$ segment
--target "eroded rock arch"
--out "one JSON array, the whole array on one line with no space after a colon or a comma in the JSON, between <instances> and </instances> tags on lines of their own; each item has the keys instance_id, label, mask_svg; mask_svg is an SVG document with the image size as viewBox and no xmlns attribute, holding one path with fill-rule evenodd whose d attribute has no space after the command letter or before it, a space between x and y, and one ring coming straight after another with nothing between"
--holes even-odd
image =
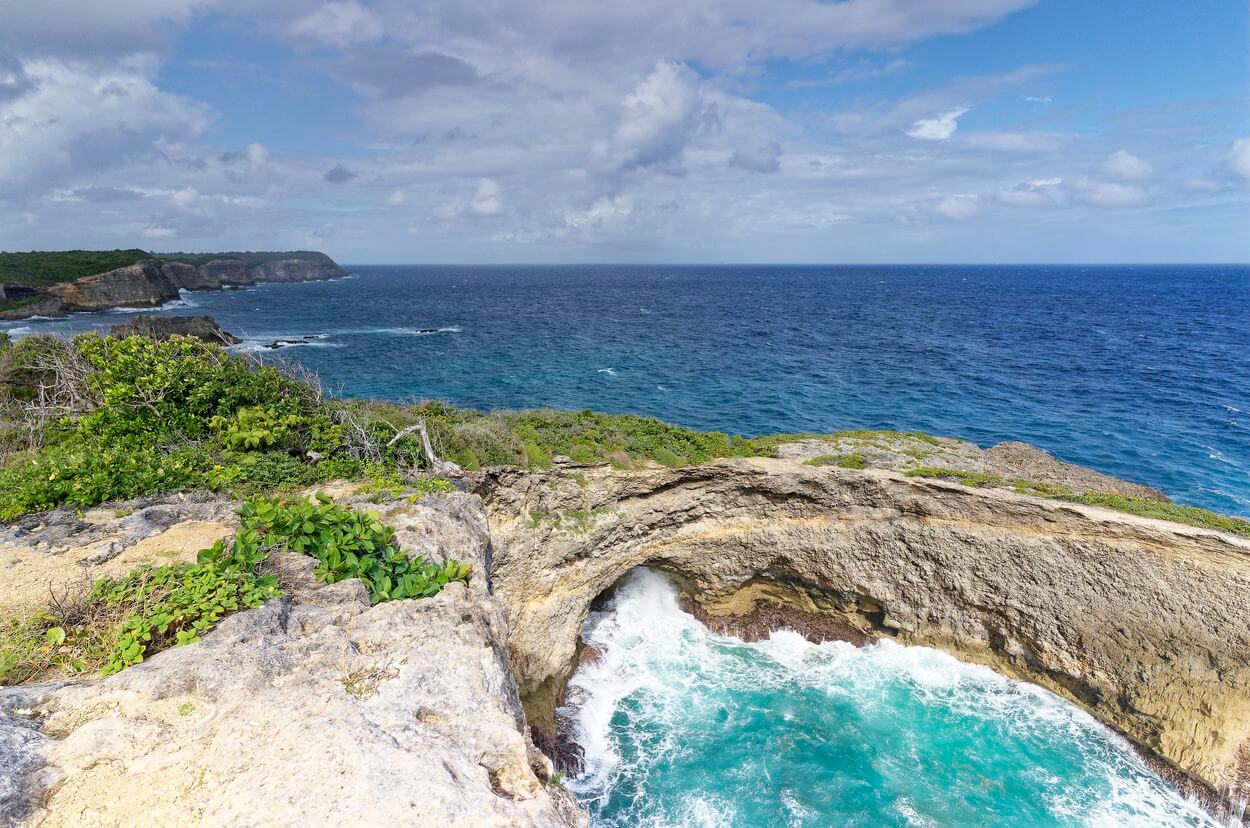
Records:
<instances>
[{"instance_id":1,"label":"eroded rock arch","mask_svg":"<svg viewBox=\"0 0 1250 828\"><path fill-rule=\"evenodd\" d=\"M540 732L553 726L553 708L574 666L578 635L593 601L631 569L645 565L671 573L710 618L775 606L864 635L889 635L903 642L931 645L1049 688L1081 705L1149 753L1220 794L1246 795L1250 779L1250 542L1228 535L997 491L984 491L881 472L815 468L791 461L748 459L682 469L562 468L547 474L495 471L480 481L491 523L494 587L511 612L509 649L531 724Z\"/></svg>"}]
</instances>

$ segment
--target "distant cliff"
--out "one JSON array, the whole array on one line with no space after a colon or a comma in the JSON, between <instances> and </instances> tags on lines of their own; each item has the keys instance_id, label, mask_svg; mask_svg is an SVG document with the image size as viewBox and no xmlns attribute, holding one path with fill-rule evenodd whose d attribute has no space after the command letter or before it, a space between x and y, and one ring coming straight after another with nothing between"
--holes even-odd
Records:
<instances>
[{"instance_id":1,"label":"distant cliff","mask_svg":"<svg viewBox=\"0 0 1250 828\"><path fill-rule=\"evenodd\" d=\"M78 311L95 311L118 307L155 307L179 297L179 290L216 290L231 286L243 286L266 282L293 282L323 280L347 275L345 271L323 253L304 251L279 253L149 254L142 251L114 251L107 253L68 251L64 253L0 254L0 319L17 319L36 315L59 316ZM98 272L82 273L96 262L116 263L137 256L135 261Z\"/></svg>"}]
</instances>

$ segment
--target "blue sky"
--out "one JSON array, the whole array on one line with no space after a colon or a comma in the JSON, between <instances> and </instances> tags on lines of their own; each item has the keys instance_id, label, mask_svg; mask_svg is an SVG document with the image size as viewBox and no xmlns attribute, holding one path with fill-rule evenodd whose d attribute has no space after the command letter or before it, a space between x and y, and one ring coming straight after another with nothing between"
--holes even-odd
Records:
<instances>
[{"instance_id":1,"label":"blue sky","mask_svg":"<svg viewBox=\"0 0 1250 828\"><path fill-rule=\"evenodd\" d=\"M720 0L640 0L632 4L411 3L400 0L129 0L87 5L71 0L10 0L0 41L0 249L137 246L160 250L317 247L347 262L737 261L881 262L1250 261L1250 7L1242 0L1195 3L1081 2L1074 0Z\"/></svg>"}]
</instances>

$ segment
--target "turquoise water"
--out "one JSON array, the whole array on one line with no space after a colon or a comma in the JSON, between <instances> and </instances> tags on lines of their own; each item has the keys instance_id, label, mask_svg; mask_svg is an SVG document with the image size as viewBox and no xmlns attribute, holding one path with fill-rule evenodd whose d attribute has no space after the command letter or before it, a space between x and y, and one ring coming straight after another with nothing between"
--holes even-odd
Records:
<instances>
[{"instance_id":1,"label":"turquoise water","mask_svg":"<svg viewBox=\"0 0 1250 828\"><path fill-rule=\"evenodd\" d=\"M1124 741L1078 709L1036 686L1003 678L985 668L964 664L936 650L884 642L858 649L842 642L814 645L786 630L753 645L712 633L678 608L673 588L657 573L639 569L621 586L610 606L590 619L583 636L601 655L581 668L570 683L570 703L560 714L570 718L586 757L586 772L568 783L598 826L1215 826L1215 822L1155 777Z\"/></svg>"},{"instance_id":2,"label":"turquoise water","mask_svg":"<svg viewBox=\"0 0 1250 828\"><path fill-rule=\"evenodd\" d=\"M354 279L191 294L165 313L210 313L255 350L277 338L314 337L308 344L276 352L316 370L328 388L350 395L405 399L423 396L481 408L553 407L646 413L689 427L743 433L888 428L962 437L984 446L1009 438L1033 443L1067 460L1160 488L1180 501L1232 514L1250 515L1250 267L1234 266L809 266L581 266L531 267L350 266ZM14 335L105 326L124 320L125 314L109 313L10 323Z\"/></svg>"}]
</instances>

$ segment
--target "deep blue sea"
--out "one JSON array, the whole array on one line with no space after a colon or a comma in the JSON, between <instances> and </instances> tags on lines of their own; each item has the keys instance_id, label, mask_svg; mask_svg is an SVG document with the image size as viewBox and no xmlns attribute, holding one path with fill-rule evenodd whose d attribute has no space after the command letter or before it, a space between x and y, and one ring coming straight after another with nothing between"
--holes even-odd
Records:
<instances>
[{"instance_id":1,"label":"deep blue sea","mask_svg":"<svg viewBox=\"0 0 1250 828\"><path fill-rule=\"evenodd\" d=\"M479 408L552 406L650 414L690 427L744 433L872 428L915 429L968 439L985 446L1010 438L1034 443L1064 459L1160 488L1179 501L1241 515L1250 514L1250 266L386 266L349 266L355 278L191 295L163 313L207 313L255 347L281 337L318 336L312 344L279 351L316 369L326 386L341 393L403 399L432 397ZM115 324L123 313L113 312L8 324L11 333Z\"/></svg>"}]
</instances>

